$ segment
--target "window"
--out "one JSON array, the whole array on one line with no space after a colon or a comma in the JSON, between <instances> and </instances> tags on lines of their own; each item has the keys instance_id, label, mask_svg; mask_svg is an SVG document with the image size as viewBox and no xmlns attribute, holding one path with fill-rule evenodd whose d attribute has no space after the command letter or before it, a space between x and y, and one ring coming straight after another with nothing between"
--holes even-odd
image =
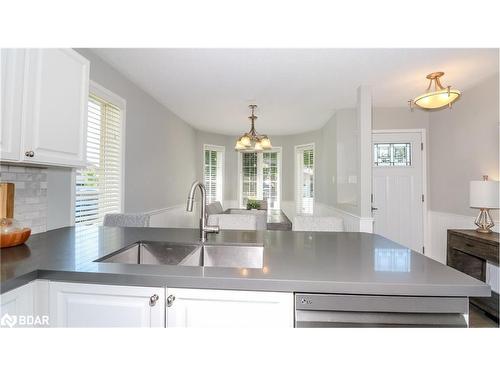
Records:
<instances>
[{"instance_id":1,"label":"window","mask_svg":"<svg viewBox=\"0 0 500 375\"><path fill-rule=\"evenodd\" d=\"M411 166L411 143L375 143L373 147L374 147L374 166Z\"/></svg>"},{"instance_id":2,"label":"window","mask_svg":"<svg viewBox=\"0 0 500 375\"><path fill-rule=\"evenodd\" d=\"M246 207L248 200L266 200L268 209L279 209L281 196L280 191L281 148L274 148L271 150L258 153L250 152L239 153L240 185L240 207Z\"/></svg>"},{"instance_id":3,"label":"window","mask_svg":"<svg viewBox=\"0 0 500 375\"><path fill-rule=\"evenodd\" d=\"M268 201L268 207L274 209L279 207L279 175L278 171L279 167L278 154L277 152L265 152L262 154L263 158L262 168L263 180L263 186L262 184L263 193L262 195L264 200Z\"/></svg>"},{"instance_id":4,"label":"window","mask_svg":"<svg viewBox=\"0 0 500 375\"><path fill-rule=\"evenodd\" d=\"M224 158L225 147L220 146L204 145L204 182L207 192L207 203L211 203L218 201L222 203L223 195L223 180Z\"/></svg>"},{"instance_id":5,"label":"window","mask_svg":"<svg viewBox=\"0 0 500 375\"><path fill-rule=\"evenodd\" d=\"M122 150L123 136L122 132L124 120L125 101L109 91L92 82L88 104L88 121L86 150L87 148L87 168L76 170L75 216L75 225L101 224L105 213L122 212Z\"/></svg>"},{"instance_id":6,"label":"window","mask_svg":"<svg viewBox=\"0 0 500 375\"><path fill-rule=\"evenodd\" d=\"M259 199L258 188L257 190L258 180L258 153L242 153L242 206L246 206L247 200L252 200Z\"/></svg>"},{"instance_id":7,"label":"window","mask_svg":"<svg viewBox=\"0 0 500 375\"><path fill-rule=\"evenodd\" d=\"M297 214L313 214L314 200L314 144L310 144L306 145L296 146L296 204Z\"/></svg>"}]
</instances>

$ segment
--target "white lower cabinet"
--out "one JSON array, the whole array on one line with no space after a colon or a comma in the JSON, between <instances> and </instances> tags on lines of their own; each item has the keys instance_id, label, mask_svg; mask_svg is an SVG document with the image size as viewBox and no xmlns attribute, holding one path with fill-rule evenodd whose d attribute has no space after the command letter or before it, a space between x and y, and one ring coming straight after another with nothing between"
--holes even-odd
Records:
<instances>
[{"instance_id":1,"label":"white lower cabinet","mask_svg":"<svg viewBox=\"0 0 500 375\"><path fill-rule=\"evenodd\" d=\"M50 282L49 291L49 304L51 327L165 327L165 288L88 284L74 283Z\"/></svg>"},{"instance_id":2,"label":"white lower cabinet","mask_svg":"<svg viewBox=\"0 0 500 375\"><path fill-rule=\"evenodd\" d=\"M195 327L270 328L293 327L294 317L294 310L293 293L240 291L222 290L194 289L167 288L167 306L166 310L167 320L167 327Z\"/></svg>"},{"instance_id":3,"label":"white lower cabinet","mask_svg":"<svg viewBox=\"0 0 500 375\"><path fill-rule=\"evenodd\" d=\"M0 296L0 322L2 328L8 327L11 328L24 326L23 325L21 320L34 315L34 283L32 282L25 285L5 293Z\"/></svg>"},{"instance_id":4,"label":"white lower cabinet","mask_svg":"<svg viewBox=\"0 0 500 375\"><path fill-rule=\"evenodd\" d=\"M36 280L0 295L0 328L37 327L47 327L51 324L48 314L48 282L45 280Z\"/></svg>"},{"instance_id":5,"label":"white lower cabinet","mask_svg":"<svg viewBox=\"0 0 500 375\"><path fill-rule=\"evenodd\" d=\"M171 288L144 287L58 282L39 279L0 295L0 309L1 327L166 327L208 327L231 328L275 328L294 327L294 300L293 293Z\"/></svg>"}]
</instances>

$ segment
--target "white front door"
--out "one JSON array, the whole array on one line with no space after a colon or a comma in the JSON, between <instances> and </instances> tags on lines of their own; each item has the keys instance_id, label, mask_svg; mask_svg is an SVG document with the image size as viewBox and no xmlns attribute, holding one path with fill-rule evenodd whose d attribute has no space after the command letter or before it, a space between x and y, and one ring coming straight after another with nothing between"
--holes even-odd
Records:
<instances>
[{"instance_id":1,"label":"white front door","mask_svg":"<svg viewBox=\"0 0 500 375\"><path fill-rule=\"evenodd\" d=\"M372 205L374 221L374 232L418 252L422 252L424 244L423 225L424 200L423 181L423 165L422 134L418 132L373 132L373 201Z\"/></svg>"}]
</instances>

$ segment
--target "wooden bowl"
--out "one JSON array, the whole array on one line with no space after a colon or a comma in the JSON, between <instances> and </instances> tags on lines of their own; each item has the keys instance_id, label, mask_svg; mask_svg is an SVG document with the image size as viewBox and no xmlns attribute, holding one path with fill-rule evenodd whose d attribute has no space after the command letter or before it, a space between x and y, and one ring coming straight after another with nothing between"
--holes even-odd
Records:
<instances>
[{"instance_id":1,"label":"wooden bowl","mask_svg":"<svg viewBox=\"0 0 500 375\"><path fill-rule=\"evenodd\" d=\"M31 232L31 228L23 228L22 230L10 233L0 235L0 248L4 248L16 246L20 245L26 242L30 236Z\"/></svg>"}]
</instances>

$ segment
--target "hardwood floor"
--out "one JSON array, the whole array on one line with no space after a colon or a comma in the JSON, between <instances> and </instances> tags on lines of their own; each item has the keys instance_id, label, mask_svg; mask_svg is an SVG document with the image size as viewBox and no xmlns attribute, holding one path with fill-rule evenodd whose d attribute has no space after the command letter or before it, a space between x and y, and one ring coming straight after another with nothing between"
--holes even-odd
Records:
<instances>
[{"instance_id":1,"label":"hardwood floor","mask_svg":"<svg viewBox=\"0 0 500 375\"><path fill-rule=\"evenodd\" d=\"M469 304L469 328L499 328L499 323L494 320L472 304Z\"/></svg>"}]
</instances>

